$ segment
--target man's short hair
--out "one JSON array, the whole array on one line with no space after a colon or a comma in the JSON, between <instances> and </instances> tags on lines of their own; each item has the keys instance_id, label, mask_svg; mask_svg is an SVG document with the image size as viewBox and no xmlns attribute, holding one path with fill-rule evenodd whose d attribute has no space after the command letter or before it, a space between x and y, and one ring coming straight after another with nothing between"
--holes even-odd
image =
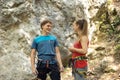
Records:
<instances>
[{"instance_id":1,"label":"man's short hair","mask_svg":"<svg viewBox=\"0 0 120 80\"><path fill-rule=\"evenodd\" d=\"M48 23L52 24L53 23L49 20L44 20L43 22L42 20L40 27L41 25L41 30L42 29L42 25L43 26Z\"/></svg>"}]
</instances>

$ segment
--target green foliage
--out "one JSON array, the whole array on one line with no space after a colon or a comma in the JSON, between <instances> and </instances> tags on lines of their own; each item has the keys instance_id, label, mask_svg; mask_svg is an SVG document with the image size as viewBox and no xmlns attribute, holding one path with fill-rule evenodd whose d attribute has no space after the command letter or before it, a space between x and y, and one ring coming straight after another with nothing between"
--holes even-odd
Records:
<instances>
[{"instance_id":1,"label":"green foliage","mask_svg":"<svg viewBox=\"0 0 120 80\"><path fill-rule=\"evenodd\" d=\"M107 4L109 5L113 2L111 0L107 0Z\"/></svg>"},{"instance_id":2,"label":"green foliage","mask_svg":"<svg viewBox=\"0 0 120 80\"><path fill-rule=\"evenodd\" d=\"M120 25L120 16L115 14L117 14L117 12L115 10L115 9L111 12L113 13L109 12L110 13L112 14L107 14L109 13L107 12L105 13L100 17L103 18L101 24L100 22L99 30L102 32L106 33L110 36L114 36L111 34L115 34L120 32L118 29L117 31L117 26Z\"/></svg>"},{"instance_id":3,"label":"green foliage","mask_svg":"<svg viewBox=\"0 0 120 80\"><path fill-rule=\"evenodd\" d=\"M115 46L115 50L116 52L120 51L120 44L119 44Z\"/></svg>"},{"instance_id":4,"label":"green foliage","mask_svg":"<svg viewBox=\"0 0 120 80\"><path fill-rule=\"evenodd\" d=\"M119 58L120 60L120 44L117 44L115 47L115 54L114 55L115 61L120 62Z\"/></svg>"},{"instance_id":5,"label":"green foliage","mask_svg":"<svg viewBox=\"0 0 120 80\"><path fill-rule=\"evenodd\" d=\"M120 17L117 15L113 21L112 24L114 27L115 29L119 24L120 26Z\"/></svg>"}]
</instances>

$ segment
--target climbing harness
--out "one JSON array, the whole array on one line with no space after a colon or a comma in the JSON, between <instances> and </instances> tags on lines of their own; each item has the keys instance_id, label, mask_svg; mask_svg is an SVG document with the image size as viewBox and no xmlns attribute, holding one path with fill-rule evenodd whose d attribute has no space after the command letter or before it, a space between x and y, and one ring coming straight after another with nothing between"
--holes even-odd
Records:
<instances>
[{"instance_id":1,"label":"climbing harness","mask_svg":"<svg viewBox=\"0 0 120 80\"><path fill-rule=\"evenodd\" d=\"M77 73L85 77L86 79L87 75L87 74L85 70L80 70L76 68L75 69L75 65L76 61L81 60L86 60L88 58L85 56L80 56L76 57L74 59L70 59L69 62L68 66L69 65L71 68L72 66L72 73L76 72Z\"/></svg>"}]
</instances>

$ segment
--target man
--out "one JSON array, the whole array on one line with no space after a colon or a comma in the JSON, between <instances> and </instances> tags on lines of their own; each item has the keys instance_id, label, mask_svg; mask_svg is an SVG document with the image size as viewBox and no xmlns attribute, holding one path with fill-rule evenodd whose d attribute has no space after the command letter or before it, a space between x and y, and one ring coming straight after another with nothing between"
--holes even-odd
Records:
<instances>
[{"instance_id":1,"label":"man","mask_svg":"<svg viewBox=\"0 0 120 80\"><path fill-rule=\"evenodd\" d=\"M48 20L45 20L41 23L42 35L39 36L34 39L32 44L31 57L31 62L32 72L35 74L37 74L37 78L42 80L46 80L47 74L49 73L51 80L60 80L60 72L63 71L63 67L61 59L60 50L59 52L58 42L55 36L51 35L50 32L52 28L52 22ZM35 67L35 61L36 51L38 52L37 56L38 58L37 67Z\"/></svg>"}]
</instances>

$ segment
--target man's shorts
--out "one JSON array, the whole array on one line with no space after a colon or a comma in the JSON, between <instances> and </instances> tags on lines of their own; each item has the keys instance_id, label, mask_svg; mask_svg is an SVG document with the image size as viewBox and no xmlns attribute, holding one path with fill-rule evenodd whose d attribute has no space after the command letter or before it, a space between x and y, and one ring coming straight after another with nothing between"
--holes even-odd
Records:
<instances>
[{"instance_id":1,"label":"man's shorts","mask_svg":"<svg viewBox=\"0 0 120 80\"><path fill-rule=\"evenodd\" d=\"M52 80L60 80L60 73L59 68L57 64L57 63L46 65L46 64L39 61L38 61L36 70L37 68L38 72L37 78L41 79L42 80L46 80L47 76L48 73L51 79Z\"/></svg>"}]
</instances>

